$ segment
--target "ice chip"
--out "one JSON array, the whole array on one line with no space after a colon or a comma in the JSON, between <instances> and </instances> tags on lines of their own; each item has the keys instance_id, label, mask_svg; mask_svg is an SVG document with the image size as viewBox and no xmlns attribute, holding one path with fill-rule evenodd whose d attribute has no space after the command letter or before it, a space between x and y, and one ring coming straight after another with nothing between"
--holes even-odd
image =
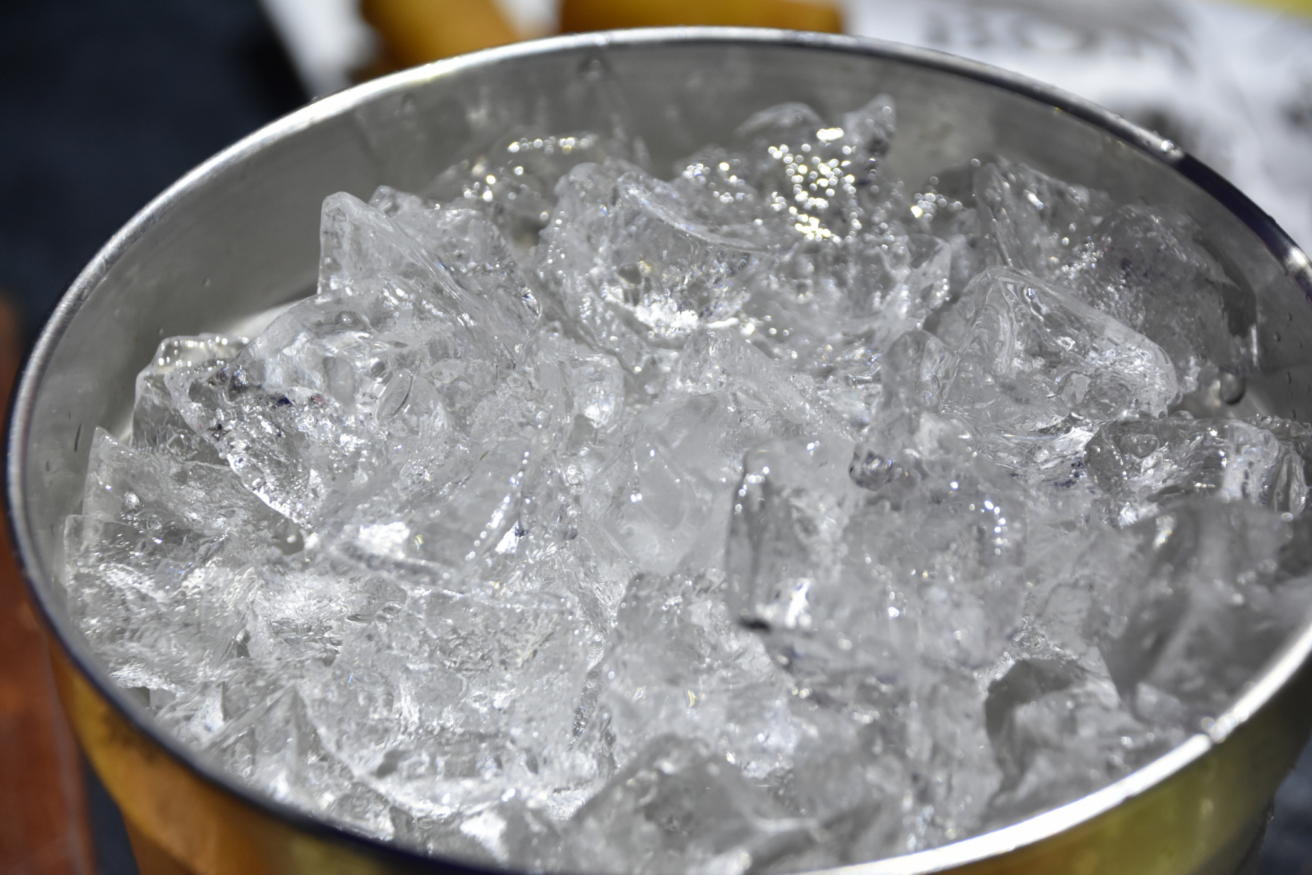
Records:
<instances>
[{"instance_id":1,"label":"ice chip","mask_svg":"<svg viewBox=\"0 0 1312 875\"><path fill-rule=\"evenodd\" d=\"M800 844L810 843L806 822L789 816L765 793L751 786L732 764L685 740L667 736L654 739L646 750L573 817L571 846L581 872L631 871L637 873L660 873L676 870L701 873L743 873Z\"/></svg>"},{"instance_id":2,"label":"ice chip","mask_svg":"<svg viewBox=\"0 0 1312 875\"><path fill-rule=\"evenodd\" d=\"M698 742L721 754L754 780L761 780L790 766L794 751L808 731L808 725L790 714L791 684L754 633L742 627L706 577L639 575L633 580L618 607L609 647L599 666L599 695L579 746L622 765L635 757L651 737L645 726Z\"/></svg>"},{"instance_id":3,"label":"ice chip","mask_svg":"<svg viewBox=\"0 0 1312 875\"><path fill-rule=\"evenodd\" d=\"M717 517L717 511L727 511L734 456L721 445L732 413L722 399L710 394L678 398L650 408L632 424L632 443L598 474L585 497L584 512L626 550L642 570L665 575L679 569L694 551L703 556L714 551L715 533L721 533L726 517ZM663 434L652 427L657 423L664 424Z\"/></svg>"},{"instance_id":4,"label":"ice chip","mask_svg":"<svg viewBox=\"0 0 1312 875\"><path fill-rule=\"evenodd\" d=\"M396 247L390 271L400 274L441 300L457 317L513 362L522 360L525 342L541 308L501 231L475 210L427 207L415 199L400 199L393 193L391 207L385 216L371 206L345 200L335 204L332 197L325 202L323 236L327 278L321 276L321 287L369 281L371 264L351 265L346 247L336 256L332 242L345 243L361 235L382 236Z\"/></svg>"},{"instance_id":5,"label":"ice chip","mask_svg":"<svg viewBox=\"0 0 1312 875\"><path fill-rule=\"evenodd\" d=\"M386 464L404 469L410 480L425 480L451 451L452 429L462 426L501 370L514 368L536 318L536 303L493 228L468 214L439 214L430 218L440 229L468 231L473 238L433 255L403 225L347 195L329 197L324 210L324 266L320 293L290 308L236 358L175 392L191 427L208 438L249 488L276 510L303 524L319 523L363 489L369 491L368 476Z\"/></svg>"},{"instance_id":6,"label":"ice chip","mask_svg":"<svg viewBox=\"0 0 1312 875\"><path fill-rule=\"evenodd\" d=\"M986 725L995 756L1003 773L1002 786L989 803L990 817L1005 824L1024 812L1042 811L1073 800L1143 764L1179 741L1182 733L1165 732L1137 720L1120 701L1112 684L1069 661L1034 656L1013 664L1004 676L990 683L985 708Z\"/></svg>"},{"instance_id":7,"label":"ice chip","mask_svg":"<svg viewBox=\"0 0 1312 875\"><path fill-rule=\"evenodd\" d=\"M950 269L952 257L949 245L937 238L924 235L911 235L897 240L889 250L879 249L879 257L883 262L876 284L866 290L867 297L857 302L858 313L879 317L879 322L888 325L884 330L889 336L895 336L900 330L920 329L929 314L948 302Z\"/></svg>"},{"instance_id":8,"label":"ice chip","mask_svg":"<svg viewBox=\"0 0 1312 875\"><path fill-rule=\"evenodd\" d=\"M1186 418L1113 422L1102 426L1085 447L1087 468L1097 483L1117 504L1116 516L1121 524L1128 524L1181 497L1189 495L1213 495L1224 500L1247 501L1280 512L1300 513L1306 503L1306 488L1303 458L1269 431L1238 420L1197 420Z\"/></svg>"},{"instance_id":9,"label":"ice chip","mask_svg":"<svg viewBox=\"0 0 1312 875\"><path fill-rule=\"evenodd\" d=\"M558 135L511 134L474 158L464 160L441 173L425 190L425 194L443 205L476 209L488 215L508 241L525 252L535 244L539 233L547 224L555 204L554 189L557 183L572 167L585 162L602 162L609 154L627 158L627 152L615 141L593 131Z\"/></svg>"},{"instance_id":10,"label":"ice chip","mask_svg":"<svg viewBox=\"0 0 1312 875\"><path fill-rule=\"evenodd\" d=\"M1280 549L1290 536L1289 525L1275 512L1245 503L1191 497L1134 526L1127 535L1137 544L1134 563L1122 567L1119 586L1106 604L1104 617L1099 627L1102 652L1113 682L1127 703L1149 719L1165 717L1172 721L1217 715L1242 684L1255 673L1307 611L1307 591L1273 581Z\"/></svg>"},{"instance_id":11,"label":"ice chip","mask_svg":"<svg viewBox=\"0 0 1312 875\"><path fill-rule=\"evenodd\" d=\"M844 535L843 585L835 590L837 598L825 611L845 639L875 652L893 653L888 672L906 672L919 659L978 668L1001 656L1003 642L1021 626L1021 586L1028 530L1027 507L1022 492L1005 478L989 479L956 470L952 460L930 461L913 470L895 468L893 482L882 482L854 513Z\"/></svg>"},{"instance_id":12,"label":"ice chip","mask_svg":"<svg viewBox=\"0 0 1312 875\"><path fill-rule=\"evenodd\" d=\"M826 125L807 105L785 104L758 112L741 125L735 137L747 144L758 190L781 222L791 227L802 240L835 242L854 239L870 224L872 206L877 200L875 183L880 160L890 145L895 125L893 104L884 94L858 109L844 115L836 125Z\"/></svg>"},{"instance_id":13,"label":"ice chip","mask_svg":"<svg viewBox=\"0 0 1312 875\"><path fill-rule=\"evenodd\" d=\"M623 308L661 339L685 337L695 326L730 319L741 305L750 276L761 264L750 244L724 237L686 218L667 184L628 173L617 181L615 211L603 256L616 267L601 271L594 268L600 300Z\"/></svg>"},{"instance_id":14,"label":"ice chip","mask_svg":"<svg viewBox=\"0 0 1312 875\"><path fill-rule=\"evenodd\" d=\"M885 406L892 411L921 408L937 411L942 405L944 384L952 372L956 357L936 336L922 330L913 329L899 336L889 344L880 364Z\"/></svg>"},{"instance_id":15,"label":"ice chip","mask_svg":"<svg viewBox=\"0 0 1312 875\"><path fill-rule=\"evenodd\" d=\"M570 412L572 417L583 417L594 429L603 430L619 424L625 410L625 394L624 375L618 361L611 355L594 351L559 332L542 332L538 338L537 359L561 366L564 383L563 390L570 398Z\"/></svg>"},{"instance_id":16,"label":"ice chip","mask_svg":"<svg viewBox=\"0 0 1312 875\"><path fill-rule=\"evenodd\" d=\"M676 168L677 175L672 184L681 199L689 204L696 219L706 226L731 229L739 236L753 236L762 232L753 227L761 214L761 196L752 182L754 171L745 156L717 147L711 147L697 153Z\"/></svg>"},{"instance_id":17,"label":"ice chip","mask_svg":"<svg viewBox=\"0 0 1312 875\"><path fill-rule=\"evenodd\" d=\"M1201 230L1186 216L1171 210L1129 204L1113 211L1096 230L1085 259L1073 268L1072 277L1084 300L1161 345L1175 364L1182 391L1197 389L1200 371L1209 364L1239 374L1251 373L1257 366L1256 303L1252 291L1238 287L1214 256L1199 243Z\"/></svg>"},{"instance_id":18,"label":"ice chip","mask_svg":"<svg viewBox=\"0 0 1312 875\"><path fill-rule=\"evenodd\" d=\"M392 827L389 802L355 780L348 768L325 748L319 730L308 713L305 703L294 688L282 693L264 717L250 731L254 741L253 764L253 779L262 785L276 787L276 798L308 811L322 811L353 828L391 839Z\"/></svg>"},{"instance_id":19,"label":"ice chip","mask_svg":"<svg viewBox=\"0 0 1312 875\"><path fill-rule=\"evenodd\" d=\"M393 219L397 225L421 244L426 254L448 271L456 288L461 292L462 318L479 324L486 335L518 362L523 360L526 343L541 310L537 297L501 233L477 212L469 210L438 209L395 212Z\"/></svg>"},{"instance_id":20,"label":"ice chip","mask_svg":"<svg viewBox=\"0 0 1312 875\"><path fill-rule=\"evenodd\" d=\"M188 385L195 376L209 373L237 356L247 343L246 339L208 335L197 337L174 337L162 341L151 364L137 375L132 427L132 444L135 448L165 451L181 459L222 465L223 460L210 443L191 429L179 409L175 387Z\"/></svg>"},{"instance_id":21,"label":"ice chip","mask_svg":"<svg viewBox=\"0 0 1312 875\"><path fill-rule=\"evenodd\" d=\"M388 490L357 508L342 532L340 549L348 556L374 568L410 569L421 578L442 581L446 586L461 589L470 584L461 572L478 575L473 566L492 561L500 554L518 551L518 540L529 534L523 520L524 486L536 462L532 449L522 441L508 440L487 449L465 474L406 497L398 506L396 492Z\"/></svg>"},{"instance_id":22,"label":"ice chip","mask_svg":"<svg viewBox=\"0 0 1312 875\"><path fill-rule=\"evenodd\" d=\"M990 239L995 262L1048 279L1058 276L1061 269L1077 260L1081 244L1085 243L1112 206L1110 198L1102 192L1063 182L1027 166L996 157L974 171L973 194L984 225L981 232Z\"/></svg>"},{"instance_id":23,"label":"ice chip","mask_svg":"<svg viewBox=\"0 0 1312 875\"><path fill-rule=\"evenodd\" d=\"M1069 295L1012 269L990 269L975 279L940 322L936 334L958 353L958 362L945 393L946 403L980 422L1018 432L1030 432L1056 424L1072 413L1097 421L1162 414L1179 393L1174 368L1162 349L1145 337Z\"/></svg>"},{"instance_id":24,"label":"ice chip","mask_svg":"<svg viewBox=\"0 0 1312 875\"><path fill-rule=\"evenodd\" d=\"M811 601L838 584L838 569L842 559L841 536L856 495L844 471L845 458L839 448L821 447L812 450L794 445L778 444L749 454L743 464L743 474L733 499L733 515L725 557L729 603L744 621L769 627L808 629L813 625Z\"/></svg>"},{"instance_id":25,"label":"ice chip","mask_svg":"<svg viewBox=\"0 0 1312 875\"><path fill-rule=\"evenodd\" d=\"M344 643L337 659L302 683L303 696L329 751L378 792L421 814L437 814L462 801L493 801L512 788L534 787L551 770L544 757L570 735L574 698L582 688L587 646L568 603L547 596L496 602L434 590L412 592L403 603L388 604Z\"/></svg>"},{"instance_id":26,"label":"ice chip","mask_svg":"<svg viewBox=\"0 0 1312 875\"><path fill-rule=\"evenodd\" d=\"M813 137L816 131L826 126L814 109L805 103L792 102L777 105L756 112L737 128L736 137L740 140L752 143L768 144L777 141L798 140Z\"/></svg>"},{"instance_id":27,"label":"ice chip","mask_svg":"<svg viewBox=\"0 0 1312 875\"><path fill-rule=\"evenodd\" d=\"M91 462L82 505L83 515L131 526L158 545L176 544L181 551L188 544L198 546L201 541L223 542L234 563L263 564L300 549L302 538L296 526L255 499L226 467L177 460L169 455L133 450L114 441L104 430L98 428L93 438Z\"/></svg>"}]
</instances>

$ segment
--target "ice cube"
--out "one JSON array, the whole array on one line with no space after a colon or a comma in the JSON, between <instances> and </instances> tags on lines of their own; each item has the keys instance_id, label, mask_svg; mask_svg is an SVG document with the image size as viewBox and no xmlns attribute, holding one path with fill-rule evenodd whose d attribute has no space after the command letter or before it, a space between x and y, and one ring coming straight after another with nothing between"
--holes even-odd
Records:
<instances>
[{"instance_id":1,"label":"ice cube","mask_svg":"<svg viewBox=\"0 0 1312 875\"><path fill-rule=\"evenodd\" d=\"M154 538L134 526L76 514L66 519L64 532L65 580L72 619L105 663L110 674L124 687L177 693L196 687L198 667L207 657L213 640L197 638L203 592L217 580L232 586L230 569L214 569L209 562L218 547L216 539L188 538L175 532L161 532L165 537ZM216 623L240 628L240 621L219 615ZM218 636L221 646L229 645L231 636Z\"/></svg>"},{"instance_id":2,"label":"ice cube","mask_svg":"<svg viewBox=\"0 0 1312 875\"><path fill-rule=\"evenodd\" d=\"M380 282L403 282L395 292L426 293L428 301L467 327L496 357L509 364L522 360L526 339L541 309L509 246L495 226L473 210L426 208L413 199L394 202L389 215L344 194L325 199L322 223L322 257L320 291L343 289L348 295L359 295ZM412 305L396 301L390 314L403 319ZM371 320L375 330L386 333L388 325Z\"/></svg>"},{"instance_id":3,"label":"ice cube","mask_svg":"<svg viewBox=\"0 0 1312 875\"><path fill-rule=\"evenodd\" d=\"M870 223L872 209L879 199L877 173L880 161L889 148L895 128L895 110L888 95L879 95L864 106L842 116L838 124L828 126L808 107L801 104L784 104L758 112L741 125L735 137L746 145L757 187L778 219L793 229L802 240L837 241L856 238Z\"/></svg>"},{"instance_id":4,"label":"ice cube","mask_svg":"<svg viewBox=\"0 0 1312 875\"><path fill-rule=\"evenodd\" d=\"M843 558L842 534L859 493L845 475L848 461L847 448L811 444L804 446L776 444L748 454L733 502L733 514L726 548L727 596L730 607L745 621L771 628L810 629L816 620L812 615L812 601L835 597L830 591L839 585L839 568Z\"/></svg>"},{"instance_id":5,"label":"ice cube","mask_svg":"<svg viewBox=\"0 0 1312 875\"><path fill-rule=\"evenodd\" d=\"M1247 503L1188 497L1127 531L1137 550L1119 572L1119 584L1103 604L1103 617L1095 624L1106 665L1120 694L1140 716L1152 721L1187 725L1202 716L1215 716L1253 675L1306 614L1309 593L1303 588L1273 579L1281 546L1290 538L1290 526L1276 513Z\"/></svg>"},{"instance_id":6,"label":"ice cube","mask_svg":"<svg viewBox=\"0 0 1312 875\"><path fill-rule=\"evenodd\" d=\"M545 136L524 133L510 134L478 156L455 164L442 173L425 189L424 194L447 206L460 206L485 212L497 226L506 239L525 252L536 243L538 234L546 226L555 203L554 189L560 178L576 165L586 162L600 163L609 155L625 158L629 153L619 144L597 132L578 132Z\"/></svg>"},{"instance_id":7,"label":"ice cube","mask_svg":"<svg viewBox=\"0 0 1312 875\"><path fill-rule=\"evenodd\" d=\"M692 554L712 562L726 523L731 487L736 474L733 447L722 446L734 412L719 396L708 394L683 398L678 396L650 408L629 425L630 441L589 485L584 497L584 514L626 550L640 570L668 575L691 561Z\"/></svg>"},{"instance_id":8,"label":"ice cube","mask_svg":"<svg viewBox=\"0 0 1312 875\"><path fill-rule=\"evenodd\" d=\"M471 241L434 252L409 233L405 223L419 221L412 215L396 221L346 195L329 197L324 210L324 262L321 293L290 308L232 362L186 388L188 424L211 440L245 484L275 509L302 524L318 523L360 491L369 489L369 477L384 463L400 468L408 481L422 482L444 461L453 440L452 430L462 427L501 369L510 369L523 354L526 333L536 318L535 302L492 226L464 214L442 214L432 219L440 228L468 230Z\"/></svg>"},{"instance_id":9,"label":"ice cube","mask_svg":"<svg viewBox=\"0 0 1312 875\"><path fill-rule=\"evenodd\" d=\"M673 396L675 391L696 395L712 394L722 401L728 414L726 429L717 442L725 454L732 457L736 467L744 452L768 442L773 437L802 438L836 444L850 442L853 434L841 411L831 406L823 390L817 390L814 382L801 377L784 365L768 357L738 331L723 329L700 332L690 337L680 354L667 395Z\"/></svg>"},{"instance_id":10,"label":"ice cube","mask_svg":"<svg viewBox=\"0 0 1312 875\"><path fill-rule=\"evenodd\" d=\"M498 564L499 558L520 553L526 545L519 543L530 534L525 486L538 474L534 449L522 440L505 440L485 450L469 469L458 472L444 470L439 484L403 497L388 489L356 508L343 527L337 547L343 554L371 568L386 569L397 575L410 571L413 577L462 591L481 582L480 568ZM550 538L558 533L533 531L534 537Z\"/></svg>"},{"instance_id":11,"label":"ice cube","mask_svg":"<svg viewBox=\"0 0 1312 875\"><path fill-rule=\"evenodd\" d=\"M1021 627L1021 600L1028 511L1023 493L1003 477L993 481L961 469L949 461L932 461L904 474L897 482L882 484L856 509L844 535L843 583L825 614L841 651L851 646L888 659L882 677L904 676L920 663L978 669L999 658L1005 641Z\"/></svg>"},{"instance_id":12,"label":"ice cube","mask_svg":"<svg viewBox=\"0 0 1312 875\"><path fill-rule=\"evenodd\" d=\"M1100 428L1086 447L1086 464L1098 485L1114 499L1119 524L1127 525L1186 495L1214 495L1223 500L1251 502L1281 512L1300 513L1305 505L1307 490L1302 456L1265 429L1237 420L1169 418L1108 423Z\"/></svg>"},{"instance_id":13,"label":"ice cube","mask_svg":"<svg viewBox=\"0 0 1312 875\"><path fill-rule=\"evenodd\" d=\"M1071 296L1022 273L1006 268L986 270L969 285L935 331L960 357L945 393L945 403L983 424L1016 432L1031 432L1057 424L1072 413L1097 421L1130 418L1140 414L1160 415L1179 394L1174 368L1162 349L1147 338Z\"/></svg>"},{"instance_id":14,"label":"ice cube","mask_svg":"<svg viewBox=\"0 0 1312 875\"><path fill-rule=\"evenodd\" d=\"M414 812L427 816L448 814L461 804L492 801L517 787L526 792L554 776L553 752L564 748L571 734L574 707L587 667L587 640L569 602L558 598L522 596L497 602L431 589L410 592L403 601L386 604L345 642L333 663L310 676L300 689L328 750L347 765L360 780Z\"/></svg>"},{"instance_id":15,"label":"ice cube","mask_svg":"<svg viewBox=\"0 0 1312 875\"><path fill-rule=\"evenodd\" d=\"M818 870L883 858L905 852L903 801L893 789L912 783L899 757L883 737L898 735L891 713L862 728L850 746L844 748L829 737L823 747L813 744L809 755L800 755L794 767L776 789L774 794L799 816L812 822L813 841L788 850L774 859L764 871L781 873Z\"/></svg>"},{"instance_id":16,"label":"ice cube","mask_svg":"<svg viewBox=\"0 0 1312 875\"><path fill-rule=\"evenodd\" d=\"M1003 772L1003 784L989 805L991 826L1003 826L1022 817L1069 802L1130 772L1182 740L1182 733L1163 732L1138 721L1121 702L1113 685L1103 677L1095 676L1073 662L1050 658L1028 658L1014 663L1003 677L990 683L985 708L986 725L994 754Z\"/></svg>"},{"instance_id":17,"label":"ice cube","mask_svg":"<svg viewBox=\"0 0 1312 875\"><path fill-rule=\"evenodd\" d=\"M628 871L638 873L681 871L704 873L744 873L797 846L811 843L807 821L789 817L766 793L749 785L735 766L697 744L669 736L659 736L576 815L569 826L571 845L578 869L585 872Z\"/></svg>"},{"instance_id":18,"label":"ice cube","mask_svg":"<svg viewBox=\"0 0 1312 875\"><path fill-rule=\"evenodd\" d=\"M1103 192L1064 182L1025 165L995 157L978 167L973 174L973 194L982 222L981 233L989 240L990 260L1051 280L1059 276L1062 269L1078 259L1081 245L1086 242L1112 207L1111 199Z\"/></svg>"},{"instance_id":19,"label":"ice cube","mask_svg":"<svg viewBox=\"0 0 1312 875\"><path fill-rule=\"evenodd\" d=\"M543 332L538 339L537 359L561 366L564 389L570 399L570 413L573 420L582 417L591 426L594 440L600 440L599 433L618 425L622 421L625 411L625 390L624 375L620 364L612 355L596 352L558 332Z\"/></svg>"},{"instance_id":20,"label":"ice cube","mask_svg":"<svg viewBox=\"0 0 1312 875\"><path fill-rule=\"evenodd\" d=\"M278 697L265 715L250 731L254 747L252 782L259 786L273 788L274 798L307 811L323 814L354 829L386 839L393 836L390 802L355 779L346 766L325 747L320 733L299 693L293 687Z\"/></svg>"},{"instance_id":21,"label":"ice cube","mask_svg":"<svg viewBox=\"0 0 1312 875\"><path fill-rule=\"evenodd\" d=\"M181 459L221 465L225 462L209 442L192 430L178 408L173 387L185 386L198 376L207 375L237 356L247 343L247 339L210 335L194 337L174 337L162 341L150 365L137 375L132 428L132 444L134 448L165 451Z\"/></svg>"},{"instance_id":22,"label":"ice cube","mask_svg":"<svg viewBox=\"0 0 1312 875\"><path fill-rule=\"evenodd\" d=\"M707 227L732 228L737 234L749 237L760 233L756 220L762 215L761 196L753 183L754 171L746 156L717 147L709 147L693 155L676 167L677 175L672 184L681 198L691 206L694 216Z\"/></svg>"},{"instance_id":23,"label":"ice cube","mask_svg":"<svg viewBox=\"0 0 1312 875\"><path fill-rule=\"evenodd\" d=\"M793 751L808 731L808 724L790 713L791 681L779 669L755 634L740 625L706 578L639 576L633 581L620 604L607 653L598 667L600 690L594 713L588 716L581 746L593 755L623 766L657 733L669 733L704 744L755 781L790 767Z\"/></svg>"},{"instance_id":24,"label":"ice cube","mask_svg":"<svg viewBox=\"0 0 1312 875\"><path fill-rule=\"evenodd\" d=\"M862 237L840 251L822 248L814 252L802 248L787 253L764 275L744 309L745 330L754 344L794 369L824 379L828 385L864 386L876 377L880 357L893 339L906 331L921 327L930 313L947 302L950 251L941 241L919 235L890 234L881 239Z\"/></svg>"},{"instance_id":25,"label":"ice cube","mask_svg":"<svg viewBox=\"0 0 1312 875\"><path fill-rule=\"evenodd\" d=\"M227 468L198 462L179 461L170 455L128 449L99 427L93 436L91 460L82 506L84 515L131 526L157 543L199 544L201 540L227 543L229 553L258 565L300 549L302 538L297 527L255 499Z\"/></svg>"},{"instance_id":26,"label":"ice cube","mask_svg":"<svg viewBox=\"0 0 1312 875\"><path fill-rule=\"evenodd\" d=\"M1237 374L1251 373L1257 366L1256 303L1252 291L1239 287L1202 243L1202 231L1189 219L1175 210L1129 204L1115 210L1099 226L1084 260L1073 268L1071 276L1084 300L1156 342L1174 361L1181 390L1188 392L1198 387L1201 371L1210 365Z\"/></svg>"},{"instance_id":27,"label":"ice cube","mask_svg":"<svg viewBox=\"0 0 1312 875\"><path fill-rule=\"evenodd\" d=\"M489 337L516 361L523 360L525 343L540 313L540 303L515 254L499 230L476 210L430 207L425 202L382 187L370 202L384 201L380 207L398 228L418 244L424 256L447 273L460 304L466 310L460 315L464 321L477 323Z\"/></svg>"},{"instance_id":28,"label":"ice cube","mask_svg":"<svg viewBox=\"0 0 1312 875\"><path fill-rule=\"evenodd\" d=\"M977 830L991 800L1001 786L1001 771L990 758L991 748L984 726L984 696L974 675L958 671L940 671L931 679L922 680L908 709L906 758L913 774L914 800L921 806L920 817L908 817L904 829L910 851L935 846L966 837Z\"/></svg>"},{"instance_id":29,"label":"ice cube","mask_svg":"<svg viewBox=\"0 0 1312 875\"><path fill-rule=\"evenodd\" d=\"M633 171L616 174L617 166L582 165L562 180L562 200L584 213L583 227L567 227L562 216L547 234L547 262L560 283L567 311L591 332L591 339L599 348L615 350L627 366L641 366L641 344L675 345L700 326L733 318L744 299L751 276L762 264L753 242L724 236L692 219L670 185Z\"/></svg>"}]
</instances>

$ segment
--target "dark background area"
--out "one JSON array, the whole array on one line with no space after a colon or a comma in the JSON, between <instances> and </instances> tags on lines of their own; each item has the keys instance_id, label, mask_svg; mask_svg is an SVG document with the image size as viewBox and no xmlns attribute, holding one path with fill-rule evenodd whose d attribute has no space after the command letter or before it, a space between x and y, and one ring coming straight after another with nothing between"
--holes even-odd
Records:
<instances>
[{"instance_id":1,"label":"dark background area","mask_svg":"<svg viewBox=\"0 0 1312 875\"><path fill-rule=\"evenodd\" d=\"M102 245L142 206L185 172L220 149L305 102L306 97L276 37L255 0L3 0L0 9L0 286L20 307L29 344L66 286ZM1312 747L1297 772L1280 790L1271 827L1256 870L1261 875L1312 875ZM87 799L100 875L123 875L136 872L119 815L89 771Z\"/></svg>"},{"instance_id":2,"label":"dark background area","mask_svg":"<svg viewBox=\"0 0 1312 875\"><path fill-rule=\"evenodd\" d=\"M276 37L255 0L5 0L0 3L0 225L0 285L20 303L29 341L72 279L109 237L149 200L199 162L257 128L304 103L306 97Z\"/></svg>"},{"instance_id":3,"label":"dark background area","mask_svg":"<svg viewBox=\"0 0 1312 875\"><path fill-rule=\"evenodd\" d=\"M26 342L29 346L62 293L103 244L144 205L192 167L252 131L305 103L307 98L275 34L255 0L0 0L0 290L20 311ZM99 875L135 875L136 868L117 808L89 769L84 769L95 868Z\"/></svg>"}]
</instances>

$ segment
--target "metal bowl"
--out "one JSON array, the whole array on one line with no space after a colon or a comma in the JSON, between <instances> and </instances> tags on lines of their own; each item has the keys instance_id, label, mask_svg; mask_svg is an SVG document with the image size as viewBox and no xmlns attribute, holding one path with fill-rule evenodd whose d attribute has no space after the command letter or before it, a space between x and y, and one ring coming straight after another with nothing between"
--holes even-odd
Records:
<instances>
[{"instance_id":1,"label":"metal bowl","mask_svg":"<svg viewBox=\"0 0 1312 875\"><path fill-rule=\"evenodd\" d=\"M982 152L996 152L1131 202L1173 206L1192 216L1234 281L1256 293L1262 367L1248 378L1246 405L1294 418L1312 416L1312 271L1307 256L1261 211L1221 178L1169 142L1078 98L993 68L924 50L844 37L745 29L666 29L556 38L487 51L392 75L312 104L250 136L194 170L144 209L104 247L64 296L32 354L16 397L7 463L9 506L16 543L35 598L59 644L56 665L63 700L90 761L121 806L144 866L180 864L197 874L470 871L349 833L248 789L157 729L143 706L111 681L69 619L59 579L62 519L78 507L94 427L122 431L131 410L134 376L166 335L228 330L248 316L308 293L317 274L320 201L341 189L366 198L379 183L411 190L514 124L561 132L605 126L604 109L586 99L580 78L601 64L614 78L658 169L707 142L724 141L751 112L785 101L807 101L824 114L847 111L883 90L898 102L898 131L885 167L910 182ZM942 847L844 870L867 874L944 872L1202 873L1232 871L1260 834L1264 811L1312 729L1312 627L1304 626L1224 714L1164 757L1098 792L1008 827Z\"/></svg>"}]
</instances>

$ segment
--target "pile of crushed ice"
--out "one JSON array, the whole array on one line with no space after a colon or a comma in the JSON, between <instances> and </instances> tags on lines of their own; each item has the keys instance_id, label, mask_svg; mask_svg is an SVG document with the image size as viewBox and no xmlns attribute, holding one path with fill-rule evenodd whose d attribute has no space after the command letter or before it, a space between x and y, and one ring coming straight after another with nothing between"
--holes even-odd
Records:
<instances>
[{"instance_id":1,"label":"pile of crushed ice","mask_svg":"<svg viewBox=\"0 0 1312 875\"><path fill-rule=\"evenodd\" d=\"M380 188L369 204L342 193L324 202L319 293L285 310L254 340L211 336L168 339L139 378L130 441L97 432L81 513L66 521L67 588L77 621L120 685L138 692L163 727L253 787L347 827L425 851L525 869L646 872L793 871L907 853L981 832L1078 797L1163 754L1224 707L1305 614L1311 556L1297 545L1312 429L1274 417L1218 418L1256 365L1254 297L1231 281L1182 214L1130 205L999 157L982 156L911 189L881 171L895 125L889 100L825 121L804 105L783 105L750 118L730 148L706 146L664 182L637 166L643 150L609 135L517 136L441 175L423 197Z\"/></svg>"}]
</instances>

